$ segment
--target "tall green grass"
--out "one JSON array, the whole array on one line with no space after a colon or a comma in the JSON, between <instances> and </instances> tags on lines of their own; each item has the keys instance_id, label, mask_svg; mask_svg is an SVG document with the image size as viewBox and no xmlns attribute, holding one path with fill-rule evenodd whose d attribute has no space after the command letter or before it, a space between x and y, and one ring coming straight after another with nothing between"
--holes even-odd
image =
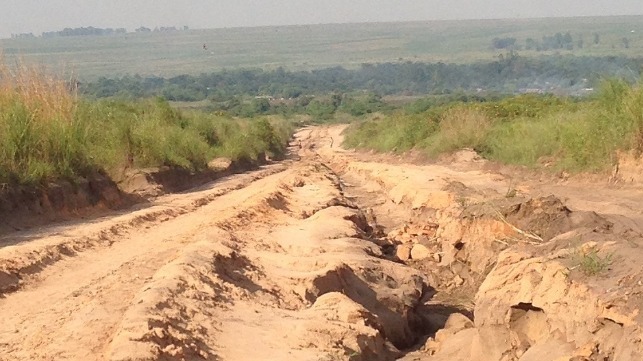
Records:
<instances>
[{"instance_id":1,"label":"tall green grass","mask_svg":"<svg viewBox=\"0 0 643 361\"><path fill-rule=\"evenodd\" d=\"M442 153L449 152L464 148L469 148L478 149L483 146L488 133L492 125L491 119L483 112L476 108L461 106L445 110L441 117L437 130L429 137L418 144L430 155L434 156Z\"/></svg>"},{"instance_id":2,"label":"tall green grass","mask_svg":"<svg viewBox=\"0 0 643 361\"><path fill-rule=\"evenodd\" d=\"M344 145L348 147L371 149L379 151L402 151L413 149L423 151L430 157L464 148L473 148L485 157L492 160L531 167L538 167L546 164L558 170L578 171L603 171L615 163L617 150L634 151L639 154L643 154L643 88L641 84L630 85L620 81L610 80L604 82L598 95L594 98L581 101L552 96L518 96L490 102L471 104L455 104L437 107L419 115L399 113L389 118L365 121L351 126L347 131Z\"/></svg>"},{"instance_id":3,"label":"tall green grass","mask_svg":"<svg viewBox=\"0 0 643 361\"><path fill-rule=\"evenodd\" d=\"M369 149L381 152L404 152L410 150L435 133L439 125L439 115L429 112L421 114L411 115L396 113L386 116L378 116L354 123L346 131L343 146L353 148Z\"/></svg>"},{"instance_id":4,"label":"tall green grass","mask_svg":"<svg viewBox=\"0 0 643 361\"><path fill-rule=\"evenodd\" d=\"M277 118L264 118L241 120L199 112L183 112L173 109L165 100L157 99L135 102L113 101L90 101L79 99L62 80L48 76L38 69L22 67L16 71L0 65L0 183L37 185L63 178L71 180L97 172L105 172L114 176L128 168L166 166L183 168L197 171L207 168L209 161L216 157L227 157L234 161L254 161L266 154L277 156L283 153L292 128L287 121Z\"/></svg>"}]
</instances>

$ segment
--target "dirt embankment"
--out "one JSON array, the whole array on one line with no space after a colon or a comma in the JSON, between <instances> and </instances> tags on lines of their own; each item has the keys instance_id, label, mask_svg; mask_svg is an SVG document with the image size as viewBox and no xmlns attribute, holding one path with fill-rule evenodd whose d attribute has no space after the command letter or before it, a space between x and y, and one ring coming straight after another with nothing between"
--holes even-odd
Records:
<instances>
[{"instance_id":1,"label":"dirt embankment","mask_svg":"<svg viewBox=\"0 0 643 361\"><path fill-rule=\"evenodd\" d=\"M398 164L339 149L340 127L301 130L294 144L299 158L233 176L182 193L159 196L150 204L94 220L4 235L0 258L0 360L111 360L115 361L184 360L359 360L592 361L642 360L641 310L643 289L639 247L643 244L641 213L634 205L643 195L640 191L598 187L584 196L574 184L541 185L534 183L516 183L504 176L484 170L476 156L461 156L450 166Z\"/></svg>"},{"instance_id":2,"label":"dirt embankment","mask_svg":"<svg viewBox=\"0 0 643 361\"><path fill-rule=\"evenodd\" d=\"M118 179L114 180L105 175L97 173L90 177L78 179L74 182L62 181L39 187L31 186L9 187L0 185L0 235L57 222L97 217L111 211L125 209L139 203L146 203L154 198L164 194L181 192L229 175L255 169L261 164L266 164L265 159L261 159L258 163L248 162L238 162L234 163L224 159L216 159L211 162L210 169L198 172L175 168L129 170Z\"/></svg>"},{"instance_id":3,"label":"dirt embankment","mask_svg":"<svg viewBox=\"0 0 643 361\"><path fill-rule=\"evenodd\" d=\"M551 186L530 182L516 185L513 179L486 171L482 160L474 156L454 157L456 163L448 166L432 165L421 166L370 161L368 155L332 150L327 143L329 138L340 138L339 129L326 130L314 130L302 136L313 140L310 148L335 169L346 182L347 195L353 194L359 204L368 204L373 218L383 225L383 246L389 256L421 271L436 293L421 304L437 331L418 350L405 356L407 360L575 360L637 360L643 358L641 319L643 284L637 281L643 276L643 270L638 263L643 237L641 233L640 213L630 207L633 198L643 199L640 189L608 189L605 184L567 184ZM578 193L581 187L598 192ZM575 210L565 204L572 197ZM439 318L434 311L445 310ZM554 188L557 194L547 193Z\"/></svg>"}]
</instances>

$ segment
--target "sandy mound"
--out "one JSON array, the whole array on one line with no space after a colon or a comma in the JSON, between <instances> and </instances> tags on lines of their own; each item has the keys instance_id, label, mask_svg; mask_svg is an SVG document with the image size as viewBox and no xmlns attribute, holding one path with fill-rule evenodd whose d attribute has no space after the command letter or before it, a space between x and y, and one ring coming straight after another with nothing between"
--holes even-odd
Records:
<instances>
[{"instance_id":1,"label":"sandy mound","mask_svg":"<svg viewBox=\"0 0 643 361\"><path fill-rule=\"evenodd\" d=\"M556 197L552 195L551 196L532 199L522 203L515 204L502 211L503 215L508 222L513 225L522 230L538 236L546 242L557 236L575 229L582 228L586 228L596 232L603 231L608 231L613 227L612 223L593 212L573 212L567 207Z\"/></svg>"}]
</instances>

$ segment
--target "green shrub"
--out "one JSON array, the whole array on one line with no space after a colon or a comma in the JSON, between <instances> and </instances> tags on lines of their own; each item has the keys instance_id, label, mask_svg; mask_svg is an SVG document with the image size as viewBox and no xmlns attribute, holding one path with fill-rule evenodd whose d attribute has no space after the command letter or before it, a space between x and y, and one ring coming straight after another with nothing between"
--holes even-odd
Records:
<instances>
[{"instance_id":1,"label":"green shrub","mask_svg":"<svg viewBox=\"0 0 643 361\"><path fill-rule=\"evenodd\" d=\"M72 98L60 84L39 77L39 73L31 71L16 75L0 67L0 170L0 183L16 183L29 184L38 183L45 179L54 177L63 178L73 178L78 171L89 172L93 170L93 162L88 155L85 139L87 128L86 122L74 118L75 104Z\"/></svg>"},{"instance_id":2,"label":"green shrub","mask_svg":"<svg viewBox=\"0 0 643 361\"><path fill-rule=\"evenodd\" d=\"M514 121L498 123L490 129L486 139L483 154L487 158L505 163L529 166L535 166L540 159L556 154L559 150L560 138L559 134L560 121L559 117L552 116L540 121L534 121L533 119L519 118Z\"/></svg>"},{"instance_id":3,"label":"green shrub","mask_svg":"<svg viewBox=\"0 0 643 361\"><path fill-rule=\"evenodd\" d=\"M421 143L421 146L426 149L429 155L436 155L442 153L455 151L464 148L471 148L477 150L481 149L493 122L483 113L474 108L462 106L446 110L443 114L439 123L438 130L435 134Z\"/></svg>"},{"instance_id":4,"label":"green shrub","mask_svg":"<svg viewBox=\"0 0 643 361\"><path fill-rule=\"evenodd\" d=\"M198 112L182 112L171 107L168 102L160 98L135 102L115 101L80 101L68 91L64 83L27 69L15 74L0 66L0 183L19 184L42 184L61 178L73 180L97 171L103 171L115 175L129 167L149 167L166 166L197 170L205 169L214 156L224 156L234 160L248 159L255 160L262 154L268 152L274 155L282 155L293 128L281 118L244 121Z\"/></svg>"},{"instance_id":5,"label":"green shrub","mask_svg":"<svg viewBox=\"0 0 643 361\"><path fill-rule=\"evenodd\" d=\"M574 253L572 257L576 267L587 276L596 276L608 271L613 261L613 254L607 254L604 256L600 255L597 249L593 248L592 249L584 250L579 249Z\"/></svg>"},{"instance_id":6,"label":"green shrub","mask_svg":"<svg viewBox=\"0 0 643 361\"><path fill-rule=\"evenodd\" d=\"M604 171L613 165L618 150L634 150L639 154L643 154L643 88L640 84L630 85L620 81L605 81L596 98L579 101L555 96L525 95L504 98L496 101L476 103L457 103L436 106L420 114L395 114L382 119L362 121L349 127L346 132L344 145L348 147L370 149L378 151L405 151L413 148L423 150L433 156L467 147L475 149L488 159L535 168L546 163L556 170L579 171Z\"/></svg>"},{"instance_id":7,"label":"green shrub","mask_svg":"<svg viewBox=\"0 0 643 361\"><path fill-rule=\"evenodd\" d=\"M481 103L477 106L484 113L491 118L498 119L511 120L522 117L531 118L535 118L565 110L578 110L578 104L567 98L551 95L526 94L509 97L506 97L497 101Z\"/></svg>"},{"instance_id":8,"label":"green shrub","mask_svg":"<svg viewBox=\"0 0 643 361\"><path fill-rule=\"evenodd\" d=\"M384 152L388 151L401 152L407 151L413 148L421 141L433 134L437 130L438 122L434 114L405 115L397 113L383 118L377 117L375 119L365 120L354 124L349 127L346 132L344 142L344 147L368 149Z\"/></svg>"}]
</instances>

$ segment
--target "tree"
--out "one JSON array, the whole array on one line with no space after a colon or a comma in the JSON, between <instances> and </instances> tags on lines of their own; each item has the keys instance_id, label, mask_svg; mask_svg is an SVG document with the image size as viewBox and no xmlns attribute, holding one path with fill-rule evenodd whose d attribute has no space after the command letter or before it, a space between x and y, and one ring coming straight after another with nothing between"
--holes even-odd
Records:
<instances>
[{"instance_id":1,"label":"tree","mask_svg":"<svg viewBox=\"0 0 643 361\"><path fill-rule=\"evenodd\" d=\"M492 41L492 47L495 49L509 49L515 47L516 42L516 38L494 38Z\"/></svg>"},{"instance_id":2,"label":"tree","mask_svg":"<svg viewBox=\"0 0 643 361\"><path fill-rule=\"evenodd\" d=\"M251 102L252 106L252 110L253 110L255 114L261 114L265 113L269 111L271 106L269 100L263 97L261 98L256 98Z\"/></svg>"},{"instance_id":3,"label":"tree","mask_svg":"<svg viewBox=\"0 0 643 361\"><path fill-rule=\"evenodd\" d=\"M527 38L526 40L525 49L528 50L540 50L540 46L538 42L532 38Z\"/></svg>"}]
</instances>

